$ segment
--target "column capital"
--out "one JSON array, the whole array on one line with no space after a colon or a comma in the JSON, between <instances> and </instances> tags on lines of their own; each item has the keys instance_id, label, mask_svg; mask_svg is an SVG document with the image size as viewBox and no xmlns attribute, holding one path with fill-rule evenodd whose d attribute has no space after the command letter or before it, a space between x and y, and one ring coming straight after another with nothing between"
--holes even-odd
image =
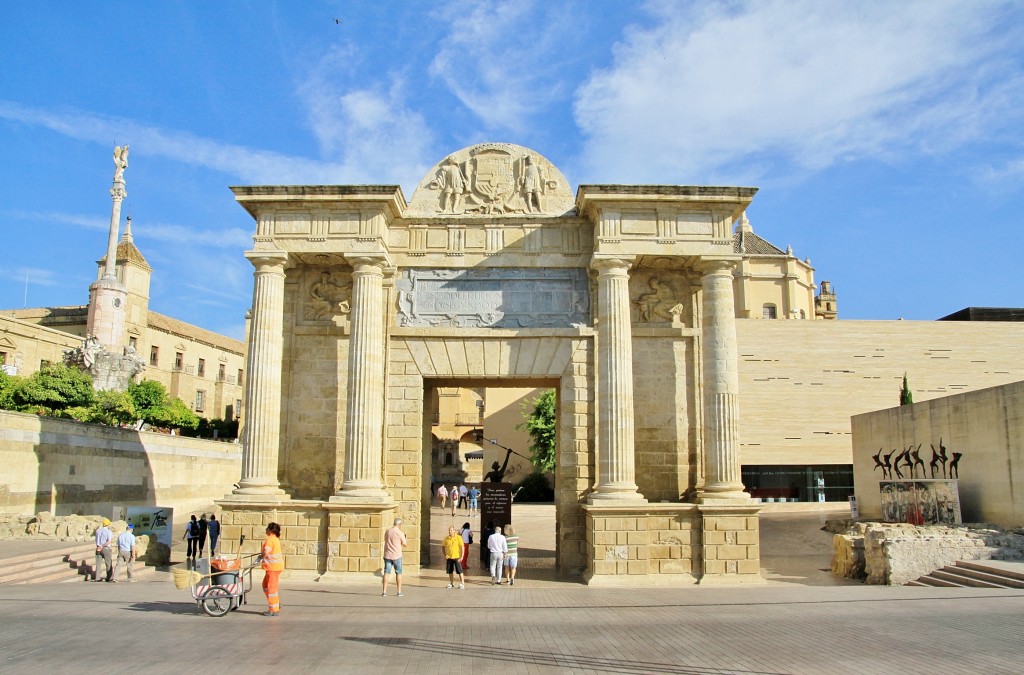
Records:
<instances>
[{"instance_id":1,"label":"column capital","mask_svg":"<svg viewBox=\"0 0 1024 675\"><path fill-rule=\"evenodd\" d=\"M739 257L703 257L697 264L698 269L705 275L711 275L727 273L731 275L733 270L738 266L742 259Z\"/></svg>"},{"instance_id":2,"label":"column capital","mask_svg":"<svg viewBox=\"0 0 1024 675\"><path fill-rule=\"evenodd\" d=\"M394 271L394 265L389 255L385 252L353 252L344 254L344 258L353 268L357 272L376 274L383 276L388 274ZM375 272L372 268L377 268L380 272Z\"/></svg>"},{"instance_id":3,"label":"column capital","mask_svg":"<svg viewBox=\"0 0 1024 675\"><path fill-rule=\"evenodd\" d=\"M613 274L617 273L624 274L628 272L636 260L636 256L600 256L596 254L592 257L590 267L602 274Z\"/></svg>"},{"instance_id":4,"label":"column capital","mask_svg":"<svg viewBox=\"0 0 1024 675\"><path fill-rule=\"evenodd\" d=\"M274 272L283 273L288 259L288 253L284 251L274 250L253 250L244 252L244 256L255 266L257 272L272 273Z\"/></svg>"}]
</instances>

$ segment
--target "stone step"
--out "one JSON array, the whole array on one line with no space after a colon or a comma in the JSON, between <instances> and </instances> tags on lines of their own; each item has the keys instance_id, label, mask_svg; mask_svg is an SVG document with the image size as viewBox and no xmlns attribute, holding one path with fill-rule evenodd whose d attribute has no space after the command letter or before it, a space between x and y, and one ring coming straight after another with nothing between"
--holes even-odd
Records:
<instances>
[{"instance_id":1,"label":"stone step","mask_svg":"<svg viewBox=\"0 0 1024 675\"><path fill-rule=\"evenodd\" d=\"M961 570L954 566L948 566L933 572L928 576L952 582L962 586L966 586L990 588L1007 588L1009 587L995 580L999 578L989 575L984 575L984 573L973 571L969 574L965 573L968 570Z\"/></svg>"},{"instance_id":2,"label":"stone step","mask_svg":"<svg viewBox=\"0 0 1024 675\"><path fill-rule=\"evenodd\" d=\"M966 588L965 585L929 576L925 576L918 579L916 585L935 587L962 588Z\"/></svg>"},{"instance_id":3,"label":"stone step","mask_svg":"<svg viewBox=\"0 0 1024 675\"><path fill-rule=\"evenodd\" d=\"M71 543L66 546L0 559L0 584L9 583L33 583L42 580L52 580L58 578L73 578L80 575L81 561L87 557L94 555L95 549L94 545L87 543Z\"/></svg>"},{"instance_id":4,"label":"stone step","mask_svg":"<svg viewBox=\"0 0 1024 675\"><path fill-rule=\"evenodd\" d=\"M1000 561L994 561L990 564L985 561L957 561L956 567L981 573L996 576L1005 580L1010 585L1015 588L1024 588L1024 565L1019 566L1023 569L1009 569L1005 566L1000 566Z\"/></svg>"}]
</instances>

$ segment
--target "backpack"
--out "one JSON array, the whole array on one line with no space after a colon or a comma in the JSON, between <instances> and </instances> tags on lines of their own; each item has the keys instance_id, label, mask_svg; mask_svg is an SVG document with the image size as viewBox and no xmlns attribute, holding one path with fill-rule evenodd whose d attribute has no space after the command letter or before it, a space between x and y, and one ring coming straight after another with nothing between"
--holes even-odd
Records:
<instances>
[{"instance_id":1,"label":"backpack","mask_svg":"<svg viewBox=\"0 0 1024 675\"><path fill-rule=\"evenodd\" d=\"M198 522L194 521L190 521L188 525L188 536L191 538L198 538L200 533L199 528Z\"/></svg>"}]
</instances>

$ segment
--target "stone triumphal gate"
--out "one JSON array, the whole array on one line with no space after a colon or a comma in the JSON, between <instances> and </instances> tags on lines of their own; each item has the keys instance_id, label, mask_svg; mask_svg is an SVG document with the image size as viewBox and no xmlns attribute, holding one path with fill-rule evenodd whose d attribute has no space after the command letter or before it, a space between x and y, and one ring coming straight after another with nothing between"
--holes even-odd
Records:
<instances>
[{"instance_id":1,"label":"stone triumphal gate","mask_svg":"<svg viewBox=\"0 0 1024 675\"><path fill-rule=\"evenodd\" d=\"M574 198L565 178L548 160L524 147L507 144L482 144L458 151L431 169L408 204L398 186L265 186L233 188L237 199L257 220L254 248L245 254L256 268L245 403L243 476L236 490L222 501L225 541L260 537L267 521L281 522L288 569L333 577L371 574L380 568L382 533L399 514L411 539L404 563L414 573L425 560L429 539L431 390L440 386L552 386L558 393L556 493L557 563L563 574L605 584L759 582L758 511L740 482L733 282L733 226L757 190L733 187L583 185Z\"/></svg>"}]
</instances>

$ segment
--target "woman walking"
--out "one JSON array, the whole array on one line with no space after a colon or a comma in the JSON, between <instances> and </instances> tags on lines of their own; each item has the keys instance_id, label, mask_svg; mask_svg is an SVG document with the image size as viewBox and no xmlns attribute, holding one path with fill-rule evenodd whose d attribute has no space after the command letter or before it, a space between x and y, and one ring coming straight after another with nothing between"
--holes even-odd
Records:
<instances>
[{"instance_id":1,"label":"woman walking","mask_svg":"<svg viewBox=\"0 0 1024 675\"><path fill-rule=\"evenodd\" d=\"M514 584L517 569L518 557L518 549L519 537L516 533L515 528L510 524L506 526L505 531L507 546L507 553L503 563L505 571L506 579L510 586Z\"/></svg>"},{"instance_id":2,"label":"woman walking","mask_svg":"<svg viewBox=\"0 0 1024 675\"><path fill-rule=\"evenodd\" d=\"M272 522L266 528L267 538L262 546L261 568L265 571L265 575L262 586L268 602L268 610L262 614L269 617L278 617L280 610L279 585L279 577L284 568L284 558L280 538L281 529L279 524Z\"/></svg>"},{"instance_id":3,"label":"woman walking","mask_svg":"<svg viewBox=\"0 0 1024 675\"><path fill-rule=\"evenodd\" d=\"M461 565L464 571L468 568L469 549L471 544L473 543L472 533L472 529L469 522L465 522L460 531L464 544L463 553L461 561Z\"/></svg>"}]
</instances>

